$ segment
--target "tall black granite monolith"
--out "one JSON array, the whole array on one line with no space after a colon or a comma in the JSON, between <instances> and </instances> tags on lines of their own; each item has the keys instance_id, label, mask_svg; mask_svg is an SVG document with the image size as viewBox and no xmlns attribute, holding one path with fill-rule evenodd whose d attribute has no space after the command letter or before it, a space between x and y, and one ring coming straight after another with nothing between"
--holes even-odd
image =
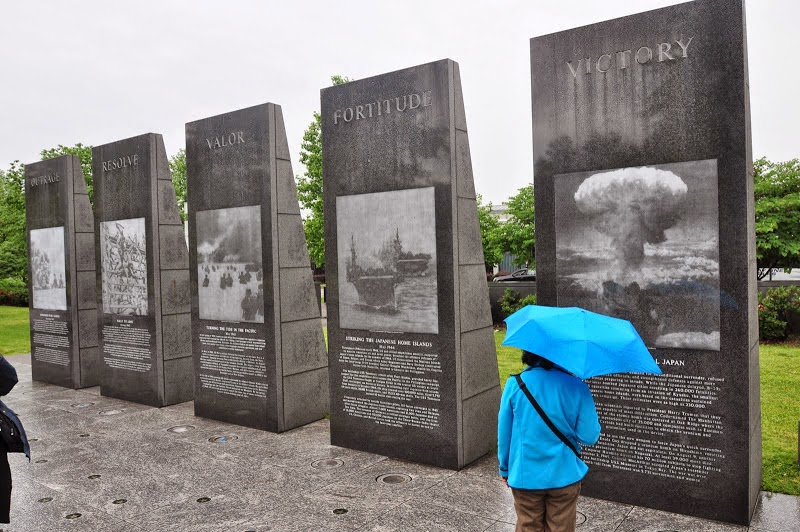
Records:
<instances>
[{"instance_id":1,"label":"tall black granite monolith","mask_svg":"<svg viewBox=\"0 0 800 532\"><path fill-rule=\"evenodd\" d=\"M328 412L328 364L320 320L319 297L315 292L280 105L268 103L186 124L190 259L196 415L280 433L324 417Z\"/></svg>"},{"instance_id":2,"label":"tall black granite monolith","mask_svg":"<svg viewBox=\"0 0 800 532\"><path fill-rule=\"evenodd\" d=\"M93 148L94 199L96 222L95 240L97 301L101 350L103 362L100 394L158 407L192 400L193 393L188 252L162 137L151 133Z\"/></svg>"},{"instance_id":3,"label":"tall black granite monolith","mask_svg":"<svg viewBox=\"0 0 800 532\"><path fill-rule=\"evenodd\" d=\"M98 385L100 372L95 291L94 224L92 209L79 158L73 155L66 155L25 166L25 188L28 253L28 264L32 376L34 380L76 389Z\"/></svg>"},{"instance_id":4,"label":"tall black granite monolith","mask_svg":"<svg viewBox=\"0 0 800 532\"><path fill-rule=\"evenodd\" d=\"M742 0L700 0L536 38L531 41L536 212L537 289L540 304L583 307L632 321L665 375L622 375L590 380L603 428L601 441L582 455L591 468L582 493L595 497L746 525L755 511L761 480L761 446L752 168L744 12Z\"/></svg>"},{"instance_id":5,"label":"tall black granite monolith","mask_svg":"<svg viewBox=\"0 0 800 532\"><path fill-rule=\"evenodd\" d=\"M458 63L443 60L321 90L329 357L331 393L331 442L337 445L457 470L496 447L496 421L500 392L496 356Z\"/></svg>"}]
</instances>

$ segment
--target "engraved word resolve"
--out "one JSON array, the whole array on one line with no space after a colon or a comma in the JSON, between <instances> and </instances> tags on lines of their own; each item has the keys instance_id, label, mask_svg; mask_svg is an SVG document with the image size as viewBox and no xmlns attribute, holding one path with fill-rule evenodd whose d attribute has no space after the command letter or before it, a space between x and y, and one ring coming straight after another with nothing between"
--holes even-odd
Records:
<instances>
[{"instance_id":1,"label":"engraved word resolve","mask_svg":"<svg viewBox=\"0 0 800 532\"><path fill-rule=\"evenodd\" d=\"M209 149L214 149L240 144L244 144L245 142L242 130L237 132L232 132L226 135L217 136L212 139L210 138L205 139Z\"/></svg>"},{"instance_id":2,"label":"engraved word resolve","mask_svg":"<svg viewBox=\"0 0 800 532\"><path fill-rule=\"evenodd\" d=\"M112 171L128 167L134 167L138 165L139 159L138 154L134 154L120 157L102 162L102 170L105 172Z\"/></svg>"},{"instance_id":3,"label":"engraved word resolve","mask_svg":"<svg viewBox=\"0 0 800 532\"><path fill-rule=\"evenodd\" d=\"M410 94L387 99L379 99L375 101L349 107L335 110L333 114L334 125L338 125L342 120L348 123L354 120L359 120L391 114L393 112L403 112L420 108L428 107L432 105L432 95L430 90L417 93Z\"/></svg>"},{"instance_id":4,"label":"engraved word resolve","mask_svg":"<svg viewBox=\"0 0 800 532\"><path fill-rule=\"evenodd\" d=\"M641 66L653 61L660 62L671 61L688 58L688 48L695 37L691 37L685 41L681 39L676 40L674 45L668 42L660 43L654 48L642 46L634 53L632 49L602 54L596 59L591 57L581 58L577 62L569 61L567 65L572 76L577 79L578 73L590 74L594 71L604 73L615 67L619 70L627 69L632 64L632 60Z\"/></svg>"},{"instance_id":5,"label":"engraved word resolve","mask_svg":"<svg viewBox=\"0 0 800 532\"><path fill-rule=\"evenodd\" d=\"M60 175L58 173L54 173L46 175L32 177L28 180L31 187L39 186L40 185L58 182L60 181Z\"/></svg>"}]
</instances>

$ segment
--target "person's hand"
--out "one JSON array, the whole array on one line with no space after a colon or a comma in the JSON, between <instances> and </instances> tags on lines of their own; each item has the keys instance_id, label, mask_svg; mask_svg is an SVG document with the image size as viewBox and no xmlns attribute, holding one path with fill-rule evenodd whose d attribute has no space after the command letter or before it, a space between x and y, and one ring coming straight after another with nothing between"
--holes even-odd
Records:
<instances>
[{"instance_id":1,"label":"person's hand","mask_svg":"<svg viewBox=\"0 0 800 532\"><path fill-rule=\"evenodd\" d=\"M501 477L502 480L506 486L507 487L509 487L508 484L507 478L505 477Z\"/></svg>"}]
</instances>

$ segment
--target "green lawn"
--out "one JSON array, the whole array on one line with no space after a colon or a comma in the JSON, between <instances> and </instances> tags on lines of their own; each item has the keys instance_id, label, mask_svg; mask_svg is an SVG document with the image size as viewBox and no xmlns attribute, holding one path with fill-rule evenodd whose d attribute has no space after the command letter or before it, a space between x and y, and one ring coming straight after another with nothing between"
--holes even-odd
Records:
<instances>
[{"instance_id":1,"label":"green lawn","mask_svg":"<svg viewBox=\"0 0 800 532\"><path fill-rule=\"evenodd\" d=\"M798 457L798 424L800 420L800 348L796 346L760 344L763 475L762 486L764 490L795 495L800 495L800 468L797 463Z\"/></svg>"},{"instance_id":2,"label":"green lawn","mask_svg":"<svg viewBox=\"0 0 800 532\"><path fill-rule=\"evenodd\" d=\"M505 330L496 330L494 334L495 343L497 351L498 368L499 372L501 388L503 388L509 376L509 375L518 373L522 371L524 367L521 361L521 353L520 349L510 347L500 346L505 336Z\"/></svg>"},{"instance_id":3,"label":"green lawn","mask_svg":"<svg viewBox=\"0 0 800 532\"><path fill-rule=\"evenodd\" d=\"M16 307L0 306L0 354L7 355L26 353L30 353L29 312L28 308L22 307Z\"/></svg>"},{"instance_id":4,"label":"green lawn","mask_svg":"<svg viewBox=\"0 0 800 532\"><path fill-rule=\"evenodd\" d=\"M761 344L760 349L763 452L763 489L775 492L800 495L800 468L797 464L798 442L798 423L800 419L800 348L796 345L773 345ZM0 354L7 355L30 352L27 308L6 307L0 306ZM521 371L523 367L520 358L521 352L517 349L500 346L504 336L504 331L495 331L500 383L504 385L509 375ZM327 330L324 336L327 343Z\"/></svg>"}]
</instances>

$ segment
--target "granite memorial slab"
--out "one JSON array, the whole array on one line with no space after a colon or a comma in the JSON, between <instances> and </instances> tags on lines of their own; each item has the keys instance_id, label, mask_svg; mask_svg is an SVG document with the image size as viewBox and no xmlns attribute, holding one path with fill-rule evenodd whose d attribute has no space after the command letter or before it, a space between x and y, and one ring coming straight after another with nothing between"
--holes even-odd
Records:
<instances>
[{"instance_id":1,"label":"granite memorial slab","mask_svg":"<svg viewBox=\"0 0 800 532\"><path fill-rule=\"evenodd\" d=\"M598 445L584 449L583 458L591 466L582 493L593 497L745 525L755 511L761 479L761 447L752 164L744 9L742 0L699 0L531 39L536 214L537 291L540 304L582 307L632 321L665 375L615 375L589 380L604 431Z\"/></svg>"},{"instance_id":2,"label":"granite memorial slab","mask_svg":"<svg viewBox=\"0 0 800 532\"><path fill-rule=\"evenodd\" d=\"M496 356L458 63L443 60L329 88L321 91L329 355L331 396L331 442L335 445L452 469L464 467L496 446L496 420L500 395Z\"/></svg>"},{"instance_id":3,"label":"granite memorial slab","mask_svg":"<svg viewBox=\"0 0 800 532\"><path fill-rule=\"evenodd\" d=\"M189 401L193 395L188 252L162 137L151 133L93 148L93 167L95 210L97 229L95 233L95 255L98 266L96 278L100 344L103 362L101 385L102 395L158 407Z\"/></svg>"},{"instance_id":4,"label":"granite memorial slab","mask_svg":"<svg viewBox=\"0 0 800 532\"><path fill-rule=\"evenodd\" d=\"M189 123L185 126L189 201L190 282L192 293L192 332L195 380L195 415L279 433L322 418L328 414L328 362L320 320L319 295L315 291L286 137L281 106L269 103Z\"/></svg>"},{"instance_id":5,"label":"granite memorial slab","mask_svg":"<svg viewBox=\"0 0 800 532\"><path fill-rule=\"evenodd\" d=\"M29 266L28 277L32 374L34 380L76 389L99 385L100 373L95 292L94 219L80 160L75 155L66 155L25 166L25 186L28 260Z\"/></svg>"}]
</instances>

